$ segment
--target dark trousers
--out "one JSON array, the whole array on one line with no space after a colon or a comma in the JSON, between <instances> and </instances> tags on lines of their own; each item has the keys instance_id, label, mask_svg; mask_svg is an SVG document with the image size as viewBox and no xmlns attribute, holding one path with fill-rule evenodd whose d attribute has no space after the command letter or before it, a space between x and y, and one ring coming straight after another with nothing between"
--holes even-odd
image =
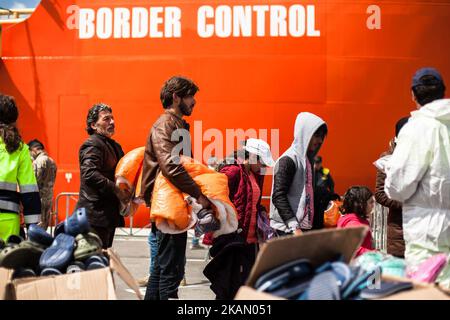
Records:
<instances>
[{"instance_id":1,"label":"dark trousers","mask_svg":"<svg viewBox=\"0 0 450 320\"><path fill-rule=\"evenodd\" d=\"M115 228L108 228L95 226L91 226L92 231L96 233L100 238L101 239L103 244L102 248L105 249L112 247L113 242L115 233Z\"/></svg>"},{"instance_id":2,"label":"dark trousers","mask_svg":"<svg viewBox=\"0 0 450 320\"><path fill-rule=\"evenodd\" d=\"M259 249L258 244L245 244L242 248L236 250L242 250L241 254L237 261L233 261L234 265L229 275L226 270L222 278L230 281L227 284L230 290L226 291L220 291L216 292L216 300L233 300L237 293L240 287L244 285L249 277L254 264L255 263L257 254Z\"/></svg>"},{"instance_id":3,"label":"dark trousers","mask_svg":"<svg viewBox=\"0 0 450 320\"><path fill-rule=\"evenodd\" d=\"M187 232L179 234L165 234L158 230L157 229L156 234L158 245L158 251L155 258L154 271L148 283L144 300L167 300L170 298L178 298L178 288L184 276L185 259L186 253Z\"/></svg>"}]
</instances>

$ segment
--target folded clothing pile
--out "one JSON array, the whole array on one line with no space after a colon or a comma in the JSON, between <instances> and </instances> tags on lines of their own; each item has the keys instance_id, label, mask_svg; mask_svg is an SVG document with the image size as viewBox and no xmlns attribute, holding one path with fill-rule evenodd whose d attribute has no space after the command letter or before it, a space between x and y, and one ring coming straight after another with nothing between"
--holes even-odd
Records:
<instances>
[{"instance_id":1,"label":"folded clothing pile","mask_svg":"<svg viewBox=\"0 0 450 320\"><path fill-rule=\"evenodd\" d=\"M335 259L327 262L314 269L309 259L298 259L273 269L259 277L254 285L257 291L269 293L276 296L288 299L301 300L351 300L374 299L382 298L400 291L412 289L412 284L408 282L386 282L381 279L381 267L378 266L368 271L358 266L350 266L343 262L342 255Z\"/></svg>"},{"instance_id":2,"label":"folded clothing pile","mask_svg":"<svg viewBox=\"0 0 450 320\"><path fill-rule=\"evenodd\" d=\"M406 277L406 263L404 259L398 258L391 255L387 254L377 251L371 251L363 254L354 260L353 264L351 265L358 266L367 271L368 271L376 267L381 267L382 275L386 275L400 277Z\"/></svg>"},{"instance_id":3,"label":"folded clothing pile","mask_svg":"<svg viewBox=\"0 0 450 320\"><path fill-rule=\"evenodd\" d=\"M65 273L70 273L107 267L109 264L109 260L102 252L102 241L95 233L89 232L90 228L86 212L84 208L80 208L73 213L69 218L55 228L55 239L43 229L36 225L31 225L28 230L28 239L25 240L18 236L10 236L5 243L0 240L0 266L6 268L14 270L13 278L17 278L54 275L59 275Z\"/></svg>"}]
</instances>

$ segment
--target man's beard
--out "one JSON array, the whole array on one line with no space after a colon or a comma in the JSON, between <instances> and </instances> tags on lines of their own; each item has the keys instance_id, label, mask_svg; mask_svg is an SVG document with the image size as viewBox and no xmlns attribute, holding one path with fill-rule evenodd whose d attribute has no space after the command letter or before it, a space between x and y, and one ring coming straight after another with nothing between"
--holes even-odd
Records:
<instances>
[{"instance_id":1,"label":"man's beard","mask_svg":"<svg viewBox=\"0 0 450 320\"><path fill-rule=\"evenodd\" d=\"M107 137L110 138L114 135L115 131L115 127L110 129L113 129L111 130L107 128L97 129L97 133L99 134Z\"/></svg>"},{"instance_id":2,"label":"man's beard","mask_svg":"<svg viewBox=\"0 0 450 320\"><path fill-rule=\"evenodd\" d=\"M181 100L179 107L181 112L184 116L190 116L192 113L193 108L190 108Z\"/></svg>"}]
</instances>

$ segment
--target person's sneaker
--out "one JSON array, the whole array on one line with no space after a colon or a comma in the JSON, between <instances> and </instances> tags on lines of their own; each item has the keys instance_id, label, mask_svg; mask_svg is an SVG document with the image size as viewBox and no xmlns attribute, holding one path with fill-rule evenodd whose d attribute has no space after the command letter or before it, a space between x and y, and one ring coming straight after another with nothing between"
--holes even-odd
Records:
<instances>
[{"instance_id":1,"label":"person's sneaker","mask_svg":"<svg viewBox=\"0 0 450 320\"><path fill-rule=\"evenodd\" d=\"M180 281L180 286L183 287L187 285L186 279L184 276L181 282Z\"/></svg>"},{"instance_id":2,"label":"person's sneaker","mask_svg":"<svg viewBox=\"0 0 450 320\"><path fill-rule=\"evenodd\" d=\"M146 276L142 278L137 280L138 285L141 287L147 287L149 280L150 277L148 276Z\"/></svg>"}]
</instances>

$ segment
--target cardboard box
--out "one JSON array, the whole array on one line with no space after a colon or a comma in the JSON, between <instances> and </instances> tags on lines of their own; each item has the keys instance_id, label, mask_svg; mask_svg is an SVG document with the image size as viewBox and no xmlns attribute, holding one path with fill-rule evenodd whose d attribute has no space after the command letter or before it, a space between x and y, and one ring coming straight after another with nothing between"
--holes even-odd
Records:
<instances>
[{"instance_id":1,"label":"cardboard box","mask_svg":"<svg viewBox=\"0 0 450 320\"><path fill-rule=\"evenodd\" d=\"M6 299L23 300L117 300L113 278L114 271L130 288L134 290L138 298L142 299L138 285L130 273L122 263L117 255L109 248L107 252L110 258L110 267L88 271L84 271L79 273L67 274L57 276L39 277L11 280L12 271L4 269L0 271L0 281L5 277L5 285L3 297ZM4 270L10 272L8 274ZM0 295L2 289L0 287Z\"/></svg>"},{"instance_id":2,"label":"cardboard box","mask_svg":"<svg viewBox=\"0 0 450 320\"><path fill-rule=\"evenodd\" d=\"M450 300L450 292L447 291L438 287L433 284L425 283L411 280L411 279L385 275L381 278L386 281L392 281L409 282L413 284L414 289L398 293L379 300Z\"/></svg>"},{"instance_id":3,"label":"cardboard box","mask_svg":"<svg viewBox=\"0 0 450 320\"><path fill-rule=\"evenodd\" d=\"M8 294L8 285L12 276L12 270L7 269L3 268L0 268L0 300L5 300L9 299Z\"/></svg>"},{"instance_id":4,"label":"cardboard box","mask_svg":"<svg viewBox=\"0 0 450 320\"><path fill-rule=\"evenodd\" d=\"M293 260L301 258L309 259L315 268L316 267L332 259L338 255L342 254L346 263L351 261L362 242L368 229L367 227L358 227L354 228L330 229L309 232L299 236L289 236L273 239L269 241L262 246L245 286L242 286L236 295L235 300L265 300L270 299L277 300L281 298L265 293L256 291L253 287L259 276L274 268ZM445 293L430 284L413 282L414 288L415 289L390 296L385 300L426 299L450 299ZM411 281L405 278L383 277L387 281Z\"/></svg>"}]
</instances>

